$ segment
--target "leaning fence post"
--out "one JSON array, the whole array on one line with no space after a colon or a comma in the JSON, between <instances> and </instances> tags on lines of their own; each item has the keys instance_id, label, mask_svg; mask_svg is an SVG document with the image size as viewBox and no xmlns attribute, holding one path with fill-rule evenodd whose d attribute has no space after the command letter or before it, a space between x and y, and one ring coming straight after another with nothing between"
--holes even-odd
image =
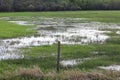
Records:
<instances>
[{"instance_id":1,"label":"leaning fence post","mask_svg":"<svg viewBox=\"0 0 120 80\"><path fill-rule=\"evenodd\" d=\"M60 70L60 48L61 44L59 40L58 42L57 49L58 54L57 55L57 65L56 67L58 74Z\"/></svg>"}]
</instances>

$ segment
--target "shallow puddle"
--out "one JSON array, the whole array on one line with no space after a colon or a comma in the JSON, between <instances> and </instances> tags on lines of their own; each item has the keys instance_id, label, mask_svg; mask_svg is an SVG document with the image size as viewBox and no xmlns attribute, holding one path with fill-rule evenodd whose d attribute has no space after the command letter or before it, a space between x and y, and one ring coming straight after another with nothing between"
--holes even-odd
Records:
<instances>
[{"instance_id":1,"label":"shallow puddle","mask_svg":"<svg viewBox=\"0 0 120 80\"><path fill-rule=\"evenodd\" d=\"M116 34L120 34L120 31L117 31Z\"/></svg>"},{"instance_id":2,"label":"shallow puddle","mask_svg":"<svg viewBox=\"0 0 120 80\"><path fill-rule=\"evenodd\" d=\"M21 57L23 58L22 52L19 52L19 48L34 46L47 45L51 45L55 43L56 43L57 40L60 40L62 44L82 44L97 43L102 44L111 36L106 35L106 33L110 33L112 31L106 30L102 30L105 29L120 29L120 26L119 26L115 24L109 24L105 23L95 22L86 21L85 19L79 18L39 18L36 20L33 18L29 18L31 19L27 21L10 21L8 22L15 23L21 25L33 25L35 30L37 30L39 36L34 36L34 35L30 37L26 37L16 38L10 39L0 40L0 58L1 60L3 55L3 57L8 55L9 59L10 58L9 54L13 55L13 57L11 57L13 60L14 55L19 55L16 57ZM32 19L34 19L35 20L30 20ZM74 60L73 63L75 64ZM8 59L7 57L6 59ZM27 18L28 20L28 17ZM69 64L69 61L68 62Z\"/></svg>"},{"instance_id":3,"label":"shallow puddle","mask_svg":"<svg viewBox=\"0 0 120 80\"><path fill-rule=\"evenodd\" d=\"M39 35L44 38L45 36L45 38L49 37L50 39L59 40L60 40L62 44L86 44L95 42L99 43L103 43L105 40L109 38L110 37L106 35L106 33L110 33L110 31L105 31L105 30L103 31L99 29L106 28L111 28L117 26L115 25L110 25L112 26L103 23L95 22L86 22L86 21L79 18L62 18L64 19L60 18L41 18L40 20L36 21L28 21L30 22L24 21L9 21L12 22L22 25L28 25L29 23L34 24L37 26L33 29L36 29ZM115 28L119 28L118 26ZM50 40L49 42L51 43Z\"/></svg>"},{"instance_id":4,"label":"shallow puddle","mask_svg":"<svg viewBox=\"0 0 120 80\"><path fill-rule=\"evenodd\" d=\"M90 58L84 58L82 59L77 59L67 60L63 60L59 63L61 63L62 66L63 64L63 67L71 66L75 66L79 64L83 63L83 61L88 60L90 60Z\"/></svg>"},{"instance_id":5,"label":"shallow puddle","mask_svg":"<svg viewBox=\"0 0 120 80\"><path fill-rule=\"evenodd\" d=\"M10 21L8 22L14 23L20 25L34 25L32 24L27 21Z\"/></svg>"},{"instance_id":6,"label":"shallow puddle","mask_svg":"<svg viewBox=\"0 0 120 80\"><path fill-rule=\"evenodd\" d=\"M33 37L25 37L19 38L7 39L0 41L1 45L0 43L0 60L3 59L14 59L23 58L24 57L23 54L20 54L23 52L18 49L21 48L33 46L46 45L53 45L51 44L55 43L55 39L50 37L37 37L31 36Z\"/></svg>"},{"instance_id":7,"label":"shallow puddle","mask_svg":"<svg viewBox=\"0 0 120 80\"><path fill-rule=\"evenodd\" d=\"M114 65L110 66L104 67L100 67L98 68L109 70L113 70L120 71L120 65Z\"/></svg>"},{"instance_id":8,"label":"shallow puddle","mask_svg":"<svg viewBox=\"0 0 120 80\"><path fill-rule=\"evenodd\" d=\"M64 66L74 66L78 64L79 63L75 60L68 60L64 61L61 61L61 64Z\"/></svg>"}]
</instances>

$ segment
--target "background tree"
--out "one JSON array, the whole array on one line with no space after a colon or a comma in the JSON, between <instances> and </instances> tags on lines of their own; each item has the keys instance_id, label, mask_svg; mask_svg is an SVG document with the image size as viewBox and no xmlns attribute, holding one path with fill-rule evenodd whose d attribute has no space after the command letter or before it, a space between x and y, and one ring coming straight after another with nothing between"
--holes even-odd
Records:
<instances>
[{"instance_id":1,"label":"background tree","mask_svg":"<svg viewBox=\"0 0 120 80\"><path fill-rule=\"evenodd\" d=\"M72 10L120 10L120 0L0 0L0 11L57 11Z\"/></svg>"}]
</instances>

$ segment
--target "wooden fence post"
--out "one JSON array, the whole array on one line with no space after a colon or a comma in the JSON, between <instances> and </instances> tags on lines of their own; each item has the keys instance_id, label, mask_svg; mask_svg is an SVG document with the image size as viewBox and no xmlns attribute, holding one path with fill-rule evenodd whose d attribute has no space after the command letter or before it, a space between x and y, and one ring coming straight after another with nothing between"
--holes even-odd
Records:
<instances>
[{"instance_id":1,"label":"wooden fence post","mask_svg":"<svg viewBox=\"0 0 120 80\"><path fill-rule=\"evenodd\" d=\"M57 65L56 67L58 74L60 70L60 49L61 45L60 41L58 41L57 52L58 50L57 59Z\"/></svg>"}]
</instances>

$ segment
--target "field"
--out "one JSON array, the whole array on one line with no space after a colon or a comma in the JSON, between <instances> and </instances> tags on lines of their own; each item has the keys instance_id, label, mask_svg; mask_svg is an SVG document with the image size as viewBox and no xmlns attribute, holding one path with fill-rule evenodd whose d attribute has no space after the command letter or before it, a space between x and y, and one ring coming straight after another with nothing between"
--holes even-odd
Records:
<instances>
[{"instance_id":1,"label":"field","mask_svg":"<svg viewBox=\"0 0 120 80\"><path fill-rule=\"evenodd\" d=\"M60 11L56 12L23 12L9 13L10 14L6 13L1 13L0 17L1 15L1 17L8 16L14 16L12 17L19 16L28 16L43 17L64 17L79 18L89 18L87 19L103 22L113 22L111 23L115 22L113 23L119 23L120 19L119 17L120 15L120 11L70 11L66 12L68 11L61 12L63 11L59 12Z\"/></svg>"},{"instance_id":2,"label":"field","mask_svg":"<svg viewBox=\"0 0 120 80\"><path fill-rule=\"evenodd\" d=\"M69 11L61 12L63 11L59 12L27 12L5 13L0 13L0 80L42 80L56 80L119 80L120 74L120 44L120 11ZM56 64L57 48L57 44L56 39L59 39L61 42L61 57L60 74L56 73ZM109 70L111 69L110 66L114 70Z\"/></svg>"}]
</instances>

